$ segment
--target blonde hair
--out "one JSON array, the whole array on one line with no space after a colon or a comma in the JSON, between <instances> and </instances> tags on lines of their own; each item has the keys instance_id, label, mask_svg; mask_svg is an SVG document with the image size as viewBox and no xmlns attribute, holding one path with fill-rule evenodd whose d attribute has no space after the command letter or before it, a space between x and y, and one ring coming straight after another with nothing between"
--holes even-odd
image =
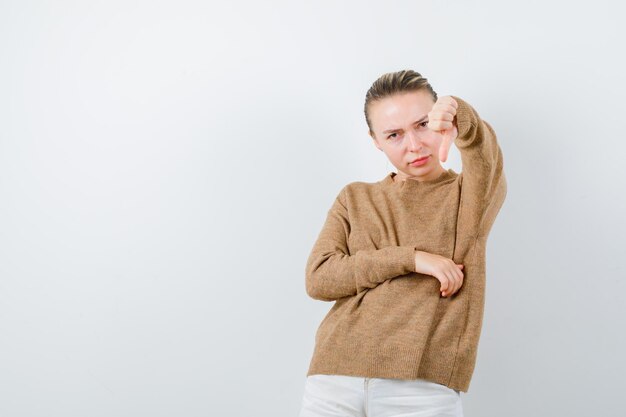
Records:
<instances>
[{"instance_id":1,"label":"blonde hair","mask_svg":"<svg viewBox=\"0 0 626 417\"><path fill-rule=\"evenodd\" d=\"M401 71L386 73L379 77L371 86L366 95L364 107L365 119L371 134L373 135L372 125L369 116L369 107L372 102L377 101L396 94L407 92L412 92L420 90L427 90L432 96L434 101L437 102L437 95L426 78L416 71L410 70L401 70Z\"/></svg>"}]
</instances>

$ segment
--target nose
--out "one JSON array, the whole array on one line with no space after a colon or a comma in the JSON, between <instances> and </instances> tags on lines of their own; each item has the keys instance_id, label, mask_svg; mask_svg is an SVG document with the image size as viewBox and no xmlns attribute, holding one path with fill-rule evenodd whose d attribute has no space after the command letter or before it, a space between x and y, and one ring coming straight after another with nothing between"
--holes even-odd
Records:
<instances>
[{"instance_id":1,"label":"nose","mask_svg":"<svg viewBox=\"0 0 626 417\"><path fill-rule=\"evenodd\" d=\"M409 150L414 151L416 151L421 148L421 139L417 133L413 130L412 130L407 133Z\"/></svg>"}]
</instances>

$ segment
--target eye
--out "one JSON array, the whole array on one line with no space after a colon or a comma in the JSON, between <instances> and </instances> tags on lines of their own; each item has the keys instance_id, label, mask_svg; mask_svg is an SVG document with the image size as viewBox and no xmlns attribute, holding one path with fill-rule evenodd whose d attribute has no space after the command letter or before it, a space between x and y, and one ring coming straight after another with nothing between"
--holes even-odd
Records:
<instances>
[{"instance_id":1,"label":"eye","mask_svg":"<svg viewBox=\"0 0 626 417\"><path fill-rule=\"evenodd\" d=\"M425 121L421 123L420 122L420 126L425 127L427 127L428 121Z\"/></svg>"},{"instance_id":2,"label":"eye","mask_svg":"<svg viewBox=\"0 0 626 417\"><path fill-rule=\"evenodd\" d=\"M394 138L396 137L393 135L397 135L397 133L393 133L391 134L387 137L388 139L394 137Z\"/></svg>"}]
</instances>

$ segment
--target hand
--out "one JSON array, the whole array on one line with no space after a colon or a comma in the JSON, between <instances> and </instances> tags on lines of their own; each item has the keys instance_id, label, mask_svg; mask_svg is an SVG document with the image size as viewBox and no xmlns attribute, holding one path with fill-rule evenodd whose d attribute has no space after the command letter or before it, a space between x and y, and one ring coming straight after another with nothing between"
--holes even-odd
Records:
<instances>
[{"instance_id":1,"label":"hand","mask_svg":"<svg viewBox=\"0 0 626 417\"><path fill-rule=\"evenodd\" d=\"M456 116L458 105L457 101L452 96L440 96L428 114L428 128L441 134L442 140L439 150L439 159L444 163L447 159L449 149L454 140L458 135L458 129L456 123Z\"/></svg>"},{"instance_id":2,"label":"hand","mask_svg":"<svg viewBox=\"0 0 626 417\"><path fill-rule=\"evenodd\" d=\"M438 279L441 283L440 291L442 296L453 295L459 290L463 283L463 273L461 270L465 266L461 264L455 264L452 260L439 255L421 251L415 251L415 268L417 272L433 276Z\"/></svg>"}]
</instances>

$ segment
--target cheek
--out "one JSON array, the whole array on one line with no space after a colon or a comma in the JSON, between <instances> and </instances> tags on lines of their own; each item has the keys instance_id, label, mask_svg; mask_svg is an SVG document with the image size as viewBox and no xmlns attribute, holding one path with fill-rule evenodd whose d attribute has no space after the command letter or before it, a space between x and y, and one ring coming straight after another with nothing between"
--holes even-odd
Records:
<instances>
[{"instance_id":1,"label":"cheek","mask_svg":"<svg viewBox=\"0 0 626 417\"><path fill-rule=\"evenodd\" d=\"M389 147L384 150L385 155L390 162L396 166L403 161L403 151L400 149L395 148L391 147Z\"/></svg>"},{"instance_id":2,"label":"cheek","mask_svg":"<svg viewBox=\"0 0 626 417\"><path fill-rule=\"evenodd\" d=\"M402 159L404 152L405 151L401 148L395 147L394 148L390 148L387 153L390 160L395 161L403 160Z\"/></svg>"}]
</instances>

